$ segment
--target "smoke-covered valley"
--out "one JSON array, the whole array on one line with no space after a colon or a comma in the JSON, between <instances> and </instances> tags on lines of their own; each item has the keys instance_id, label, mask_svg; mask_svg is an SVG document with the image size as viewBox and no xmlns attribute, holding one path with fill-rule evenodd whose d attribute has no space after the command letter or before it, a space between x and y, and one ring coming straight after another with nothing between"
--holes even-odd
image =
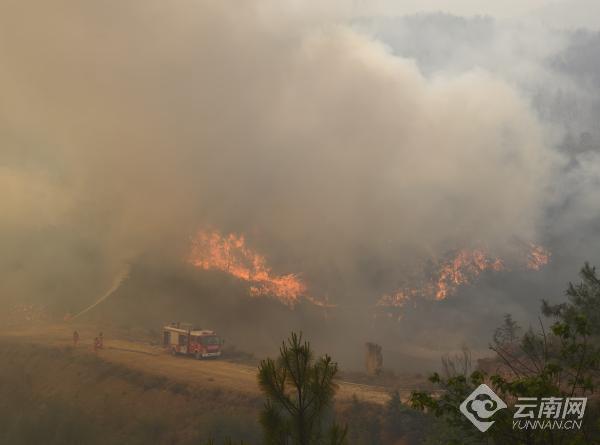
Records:
<instances>
[{"instance_id":1,"label":"smoke-covered valley","mask_svg":"<svg viewBox=\"0 0 600 445\"><path fill-rule=\"evenodd\" d=\"M28 0L0 5L0 142L1 209L0 298L6 305L41 304L56 317L80 311L98 299L125 268L131 268L120 289L86 316L147 327L183 317L216 329L244 349L268 353L290 329L302 329L350 368L361 364L364 341L382 343L391 367L408 370L438 361L440 355L466 344L482 354L496 325L508 311L524 325L536 321L541 298L557 301L584 261L598 262L600 202L597 197L600 162L600 35L596 29L561 28L530 15L511 19L431 13L405 16L361 11L339 2L317 7L264 0L232 5L226 2L113 2L93 4L65 1L36 5L34 15ZM306 286L305 297L293 308L268 295L251 297L249 284L222 269L190 265L190 245L200 229L244 237L247 248L261 256L273 277L292 274ZM422 284L460 249L482 249L507 264L502 270L483 270L443 299L415 298L400 306L377 305L383 296ZM551 251L550 262L536 271L518 265L529 242Z\"/></svg>"}]
</instances>

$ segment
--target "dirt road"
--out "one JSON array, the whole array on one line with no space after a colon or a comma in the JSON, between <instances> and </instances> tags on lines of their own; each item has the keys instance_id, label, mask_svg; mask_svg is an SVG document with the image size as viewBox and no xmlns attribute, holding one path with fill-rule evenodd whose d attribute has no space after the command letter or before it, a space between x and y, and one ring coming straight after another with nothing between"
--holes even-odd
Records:
<instances>
[{"instance_id":1,"label":"dirt road","mask_svg":"<svg viewBox=\"0 0 600 445\"><path fill-rule=\"evenodd\" d=\"M200 387L211 388L219 388L251 395L259 395L256 374L256 367L229 361L225 358L214 360L198 360L182 356L174 357L164 351L159 347L143 342L120 338L116 338L106 335L105 348L97 352L99 357L109 362L116 363L147 373L167 377L168 379ZM92 341L96 333L84 325L50 324L0 331L0 337L12 338L16 341L24 341L58 347L72 346L72 331L77 328L81 335L81 341L78 348L84 353L93 354ZM388 388L343 381L340 380L337 398L341 400L348 400L355 396L361 400L382 405L389 399ZM408 395L408 390L400 393L404 397Z\"/></svg>"}]
</instances>

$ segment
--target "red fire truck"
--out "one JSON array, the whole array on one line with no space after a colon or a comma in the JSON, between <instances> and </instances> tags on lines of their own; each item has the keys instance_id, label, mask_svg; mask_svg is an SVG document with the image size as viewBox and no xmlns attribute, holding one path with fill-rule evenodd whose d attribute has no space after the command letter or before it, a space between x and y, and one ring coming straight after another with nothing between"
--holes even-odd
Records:
<instances>
[{"instance_id":1,"label":"red fire truck","mask_svg":"<svg viewBox=\"0 0 600 445\"><path fill-rule=\"evenodd\" d=\"M176 322L178 323L172 323L163 327L163 344L164 348L174 355L180 354L189 355L193 355L196 359L221 357L221 348L223 341L218 337L214 331L194 328L191 324Z\"/></svg>"}]
</instances>

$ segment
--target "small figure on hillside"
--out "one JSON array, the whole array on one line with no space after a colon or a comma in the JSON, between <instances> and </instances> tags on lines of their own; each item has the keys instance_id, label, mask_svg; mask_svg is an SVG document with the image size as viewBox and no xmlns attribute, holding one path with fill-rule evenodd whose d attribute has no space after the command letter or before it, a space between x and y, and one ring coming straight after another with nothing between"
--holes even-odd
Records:
<instances>
[{"instance_id":1,"label":"small figure on hillside","mask_svg":"<svg viewBox=\"0 0 600 445\"><path fill-rule=\"evenodd\" d=\"M99 341L99 349L103 349L103 341L104 339L102 331L101 333L100 331L98 339Z\"/></svg>"},{"instance_id":2,"label":"small figure on hillside","mask_svg":"<svg viewBox=\"0 0 600 445\"><path fill-rule=\"evenodd\" d=\"M77 347L80 337L78 332L76 329L73 333L73 343L74 347Z\"/></svg>"},{"instance_id":3,"label":"small figure on hillside","mask_svg":"<svg viewBox=\"0 0 600 445\"><path fill-rule=\"evenodd\" d=\"M94 339L93 348L94 352L97 352L100 347L100 341L98 337L95 337Z\"/></svg>"}]
</instances>

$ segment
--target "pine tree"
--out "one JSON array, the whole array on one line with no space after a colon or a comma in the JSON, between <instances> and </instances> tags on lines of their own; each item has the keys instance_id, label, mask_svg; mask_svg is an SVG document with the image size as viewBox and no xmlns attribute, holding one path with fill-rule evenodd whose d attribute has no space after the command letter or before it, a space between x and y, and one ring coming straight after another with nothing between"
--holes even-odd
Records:
<instances>
[{"instance_id":1,"label":"pine tree","mask_svg":"<svg viewBox=\"0 0 600 445\"><path fill-rule=\"evenodd\" d=\"M269 358L260 362L258 375L259 385L267 399L260 419L265 435L265 443L271 445L314 445L318 444L341 445L346 443L346 429L340 427L330 420L333 400L337 387L334 380L338 370L337 364L328 355L315 359L309 343L302 340L302 334L292 333L289 339L281 345L279 357L275 360Z\"/></svg>"}]
</instances>

